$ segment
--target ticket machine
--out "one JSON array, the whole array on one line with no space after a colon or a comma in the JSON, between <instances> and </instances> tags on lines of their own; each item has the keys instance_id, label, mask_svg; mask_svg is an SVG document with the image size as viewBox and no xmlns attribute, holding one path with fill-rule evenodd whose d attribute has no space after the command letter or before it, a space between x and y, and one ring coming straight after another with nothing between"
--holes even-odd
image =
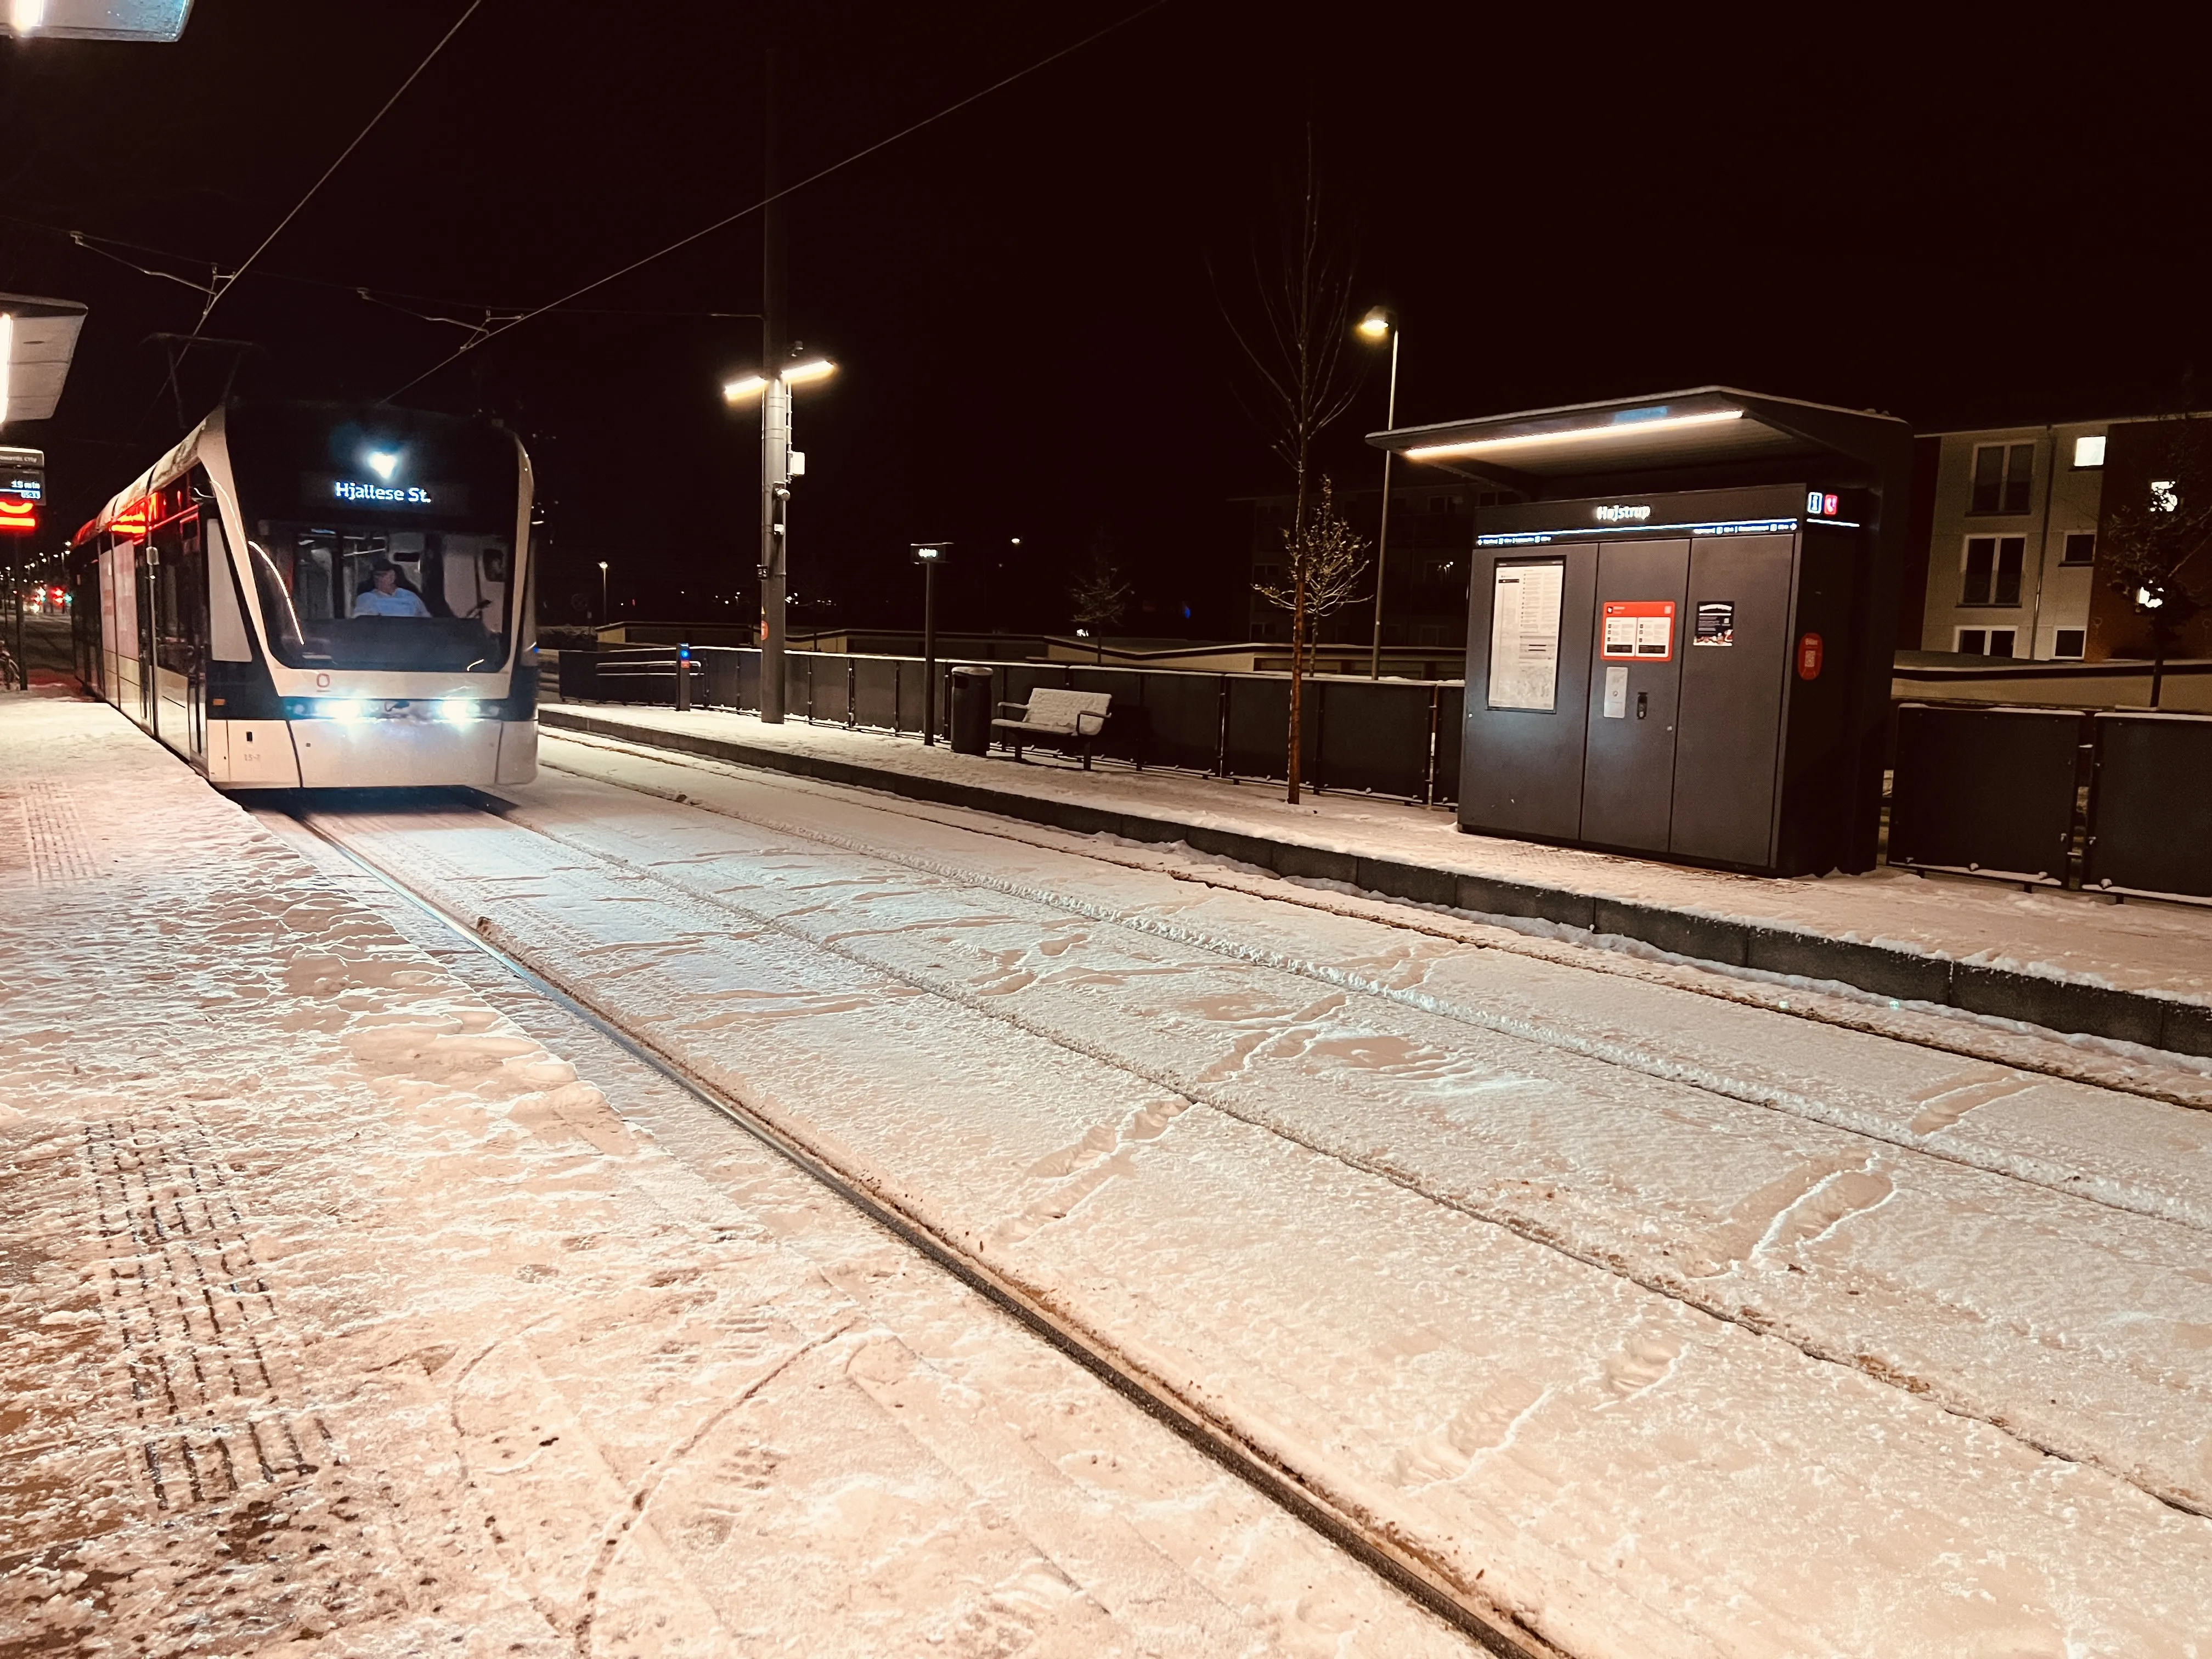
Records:
<instances>
[{"instance_id":1,"label":"ticket machine","mask_svg":"<svg viewBox=\"0 0 2212 1659\"><path fill-rule=\"evenodd\" d=\"M1887 417L1784 404L1792 427L1820 427L1806 411L1845 418L1827 423L1872 457L1753 418L1763 398L1710 388L1627 405L1647 412L1624 422L1612 404L1387 434L1416 464L1437 452L1519 499L1485 506L1475 514L1459 811L1462 829L1779 875L1873 866L1895 609L1895 537L1910 475L1910 431ZM1709 488L1680 488L1733 474L1758 481ZM1596 483L1604 493L1551 494Z\"/></svg>"}]
</instances>

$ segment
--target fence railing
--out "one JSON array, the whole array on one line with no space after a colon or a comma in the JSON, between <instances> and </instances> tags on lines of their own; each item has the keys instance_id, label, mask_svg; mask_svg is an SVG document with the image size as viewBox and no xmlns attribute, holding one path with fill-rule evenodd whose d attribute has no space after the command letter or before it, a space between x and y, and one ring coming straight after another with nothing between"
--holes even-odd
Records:
<instances>
[{"instance_id":1,"label":"fence railing","mask_svg":"<svg viewBox=\"0 0 2212 1659\"><path fill-rule=\"evenodd\" d=\"M992 672L994 702L1023 702L1038 685L1100 691L1113 696L1112 713L1094 752L1138 766L1176 769L1230 778L1280 780L1285 775L1288 676L952 659L940 660L935 686L939 734L949 729L951 671L966 665ZM1315 789L1362 792L1425 804L1454 803L1458 796L1462 687L1458 682L1382 680L1321 676L1307 679L1302 698L1302 775ZM786 708L790 720L919 736L923 729L925 664L918 659L795 651L786 655ZM673 707L677 690L677 651L668 647L645 647L560 653L560 687L564 700ZM690 696L695 705L757 713L761 653L757 649L694 647Z\"/></svg>"},{"instance_id":2,"label":"fence railing","mask_svg":"<svg viewBox=\"0 0 2212 1659\"><path fill-rule=\"evenodd\" d=\"M1899 707L1887 855L1891 866L1969 873L2051 887L2078 886L2117 895L2191 900L2212 898L2212 715L2024 708L1968 708L1908 703Z\"/></svg>"}]
</instances>

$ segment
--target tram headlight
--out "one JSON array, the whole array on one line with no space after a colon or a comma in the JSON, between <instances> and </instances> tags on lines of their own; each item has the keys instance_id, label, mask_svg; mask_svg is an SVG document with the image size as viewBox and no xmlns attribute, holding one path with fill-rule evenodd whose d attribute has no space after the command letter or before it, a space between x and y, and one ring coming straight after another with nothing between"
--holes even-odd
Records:
<instances>
[{"instance_id":1,"label":"tram headlight","mask_svg":"<svg viewBox=\"0 0 2212 1659\"><path fill-rule=\"evenodd\" d=\"M372 711L370 704L360 699L323 699L317 702L315 708L316 714L321 718L346 722L360 721L370 717Z\"/></svg>"},{"instance_id":2,"label":"tram headlight","mask_svg":"<svg viewBox=\"0 0 2212 1659\"><path fill-rule=\"evenodd\" d=\"M438 719L449 722L462 723L484 717L490 711L482 701L474 698L451 697L440 700L435 706Z\"/></svg>"}]
</instances>

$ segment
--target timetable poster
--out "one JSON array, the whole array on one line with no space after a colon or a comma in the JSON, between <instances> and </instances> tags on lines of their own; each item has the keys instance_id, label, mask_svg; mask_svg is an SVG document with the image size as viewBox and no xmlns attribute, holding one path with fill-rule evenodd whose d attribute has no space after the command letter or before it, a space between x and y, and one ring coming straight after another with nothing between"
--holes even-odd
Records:
<instances>
[{"instance_id":1,"label":"timetable poster","mask_svg":"<svg viewBox=\"0 0 2212 1659\"><path fill-rule=\"evenodd\" d=\"M1553 711L1556 707L1564 559L1498 562L1494 574L1488 705L1491 708Z\"/></svg>"}]
</instances>

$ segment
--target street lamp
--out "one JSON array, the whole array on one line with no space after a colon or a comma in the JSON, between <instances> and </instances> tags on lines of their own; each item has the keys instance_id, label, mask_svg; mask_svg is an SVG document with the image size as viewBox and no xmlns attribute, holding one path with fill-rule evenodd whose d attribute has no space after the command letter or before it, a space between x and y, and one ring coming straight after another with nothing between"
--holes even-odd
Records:
<instances>
[{"instance_id":1,"label":"street lamp","mask_svg":"<svg viewBox=\"0 0 2212 1659\"><path fill-rule=\"evenodd\" d=\"M925 570L925 607L923 640L925 663L925 697L924 744L933 745L936 705L936 659L934 620L934 582L937 570L951 550L950 541L909 544L912 560Z\"/></svg>"},{"instance_id":2,"label":"street lamp","mask_svg":"<svg viewBox=\"0 0 2212 1659\"><path fill-rule=\"evenodd\" d=\"M605 626L608 615L608 578L609 562L604 560L598 562L602 577L602 594L601 623Z\"/></svg>"},{"instance_id":3,"label":"street lamp","mask_svg":"<svg viewBox=\"0 0 2212 1659\"><path fill-rule=\"evenodd\" d=\"M791 447L791 396L793 386L821 381L836 373L836 365L826 356L806 356L802 344L793 342L789 360L724 383L725 402L735 408L758 398L762 411L762 547L759 573L762 586L763 629L761 673L761 717L764 723L781 723L785 714L785 672L787 506L792 479L805 473L805 455Z\"/></svg>"},{"instance_id":4,"label":"street lamp","mask_svg":"<svg viewBox=\"0 0 2212 1659\"><path fill-rule=\"evenodd\" d=\"M1389 490L1393 452L1386 447L1383 454L1382 492L1376 552L1373 629L1370 658L1370 678L1379 678L1388 520L1390 503ZM1395 428L1395 398L1401 332L1394 313L1379 306L1370 310L1356 326L1357 334L1368 343L1379 345L1387 338L1390 350L1385 429Z\"/></svg>"}]
</instances>

